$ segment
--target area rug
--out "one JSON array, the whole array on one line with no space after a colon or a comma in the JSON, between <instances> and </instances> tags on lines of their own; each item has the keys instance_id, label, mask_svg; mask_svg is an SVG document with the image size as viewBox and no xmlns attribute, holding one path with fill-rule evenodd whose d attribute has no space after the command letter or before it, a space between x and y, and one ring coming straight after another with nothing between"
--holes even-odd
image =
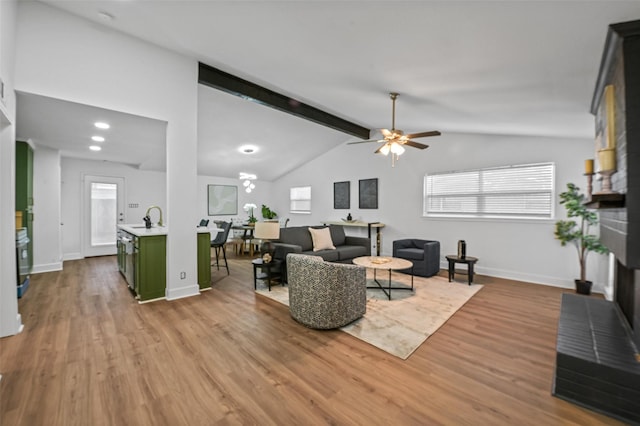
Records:
<instances>
[{"instance_id":1,"label":"area rug","mask_svg":"<svg viewBox=\"0 0 640 426\"><path fill-rule=\"evenodd\" d=\"M407 359L427 338L433 334L458 310L484 286L476 284L470 286L455 281L450 283L445 278L437 276L429 278L414 277L414 292L403 290L392 290L390 301L381 290L367 289L367 312L361 319L341 328L345 332L402 359ZM288 306L288 286L272 286L270 293L266 286L257 288L256 293ZM410 286L410 276L394 272L391 286ZM367 286L375 286L372 276L368 276ZM388 282L379 275L379 281L383 283Z\"/></svg>"}]
</instances>

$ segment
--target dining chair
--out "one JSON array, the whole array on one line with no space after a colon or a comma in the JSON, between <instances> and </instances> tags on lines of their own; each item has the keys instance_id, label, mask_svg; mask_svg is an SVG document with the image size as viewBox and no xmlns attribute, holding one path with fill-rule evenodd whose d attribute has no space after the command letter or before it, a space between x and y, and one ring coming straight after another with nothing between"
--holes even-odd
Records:
<instances>
[{"instance_id":1,"label":"dining chair","mask_svg":"<svg viewBox=\"0 0 640 426\"><path fill-rule=\"evenodd\" d=\"M228 263L226 256L226 251L225 247L231 226L231 222L224 222L216 225L224 231L217 233L216 237L211 241L211 246L215 251L216 260L215 264L218 270L220 269L220 259L219 259L221 251L225 262L223 266L226 267L228 275L230 274ZM210 265L213 266L213 263Z\"/></svg>"}]
</instances>

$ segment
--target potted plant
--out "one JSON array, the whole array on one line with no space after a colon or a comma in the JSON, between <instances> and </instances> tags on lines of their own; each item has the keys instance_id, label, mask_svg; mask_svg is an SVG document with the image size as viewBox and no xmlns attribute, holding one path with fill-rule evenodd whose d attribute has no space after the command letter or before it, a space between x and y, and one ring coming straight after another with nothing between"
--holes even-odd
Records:
<instances>
[{"instance_id":1,"label":"potted plant","mask_svg":"<svg viewBox=\"0 0 640 426\"><path fill-rule=\"evenodd\" d=\"M270 208L263 204L262 205L261 210L263 218L266 220L272 220L276 218L277 214L276 212L271 210Z\"/></svg>"},{"instance_id":2,"label":"potted plant","mask_svg":"<svg viewBox=\"0 0 640 426\"><path fill-rule=\"evenodd\" d=\"M592 282L586 280L586 261L588 253L592 251L597 253L604 254L608 253L608 249L602 244L597 235L589 233L591 226L595 226L598 222L598 218L596 213L587 209L584 204L585 196L579 192L579 188L574 183L567 183L567 191L560 194L560 203L566 207L568 220L561 220L556 222L555 227L555 238L559 240L562 246L570 243L574 244L577 250L578 254L580 269L580 278L575 280L576 288L576 292L580 294L590 294L592 285ZM570 218L577 218L577 223L576 221Z\"/></svg>"},{"instance_id":3,"label":"potted plant","mask_svg":"<svg viewBox=\"0 0 640 426\"><path fill-rule=\"evenodd\" d=\"M248 223L250 226L254 225L257 220L253 213L255 208L257 208L256 204L250 203L246 203L244 206L244 210L249 213L249 216Z\"/></svg>"}]
</instances>

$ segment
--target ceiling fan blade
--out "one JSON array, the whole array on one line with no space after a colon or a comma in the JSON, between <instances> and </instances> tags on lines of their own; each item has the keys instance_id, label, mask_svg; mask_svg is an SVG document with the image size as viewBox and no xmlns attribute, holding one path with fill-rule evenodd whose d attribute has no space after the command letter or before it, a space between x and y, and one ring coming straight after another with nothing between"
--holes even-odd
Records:
<instances>
[{"instance_id":1,"label":"ceiling fan blade","mask_svg":"<svg viewBox=\"0 0 640 426\"><path fill-rule=\"evenodd\" d=\"M415 148L422 149L428 148L428 145L422 144L414 141L408 140L404 142L404 145L407 145Z\"/></svg>"},{"instance_id":2,"label":"ceiling fan blade","mask_svg":"<svg viewBox=\"0 0 640 426\"><path fill-rule=\"evenodd\" d=\"M425 132L416 133L405 135L407 139L412 139L425 137L436 136L438 136L442 134L438 131L429 131Z\"/></svg>"},{"instance_id":3,"label":"ceiling fan blade","mask_svg":"<svg viewBox=\"0 0 640 426\"><path fill-rule=\"evenodd\" d=\"M385 140L365 140L363 141L357 141L346 143L349 144L358 144L362 143L379 142L385 142Z\"/></svg>"}]
</instances>

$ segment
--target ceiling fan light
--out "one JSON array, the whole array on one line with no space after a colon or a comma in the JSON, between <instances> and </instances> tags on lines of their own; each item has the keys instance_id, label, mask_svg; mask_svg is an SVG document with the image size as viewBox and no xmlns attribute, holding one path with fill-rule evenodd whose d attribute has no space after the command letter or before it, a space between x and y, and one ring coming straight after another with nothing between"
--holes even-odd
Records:
<instances>
[{"instance_id":1,"label":"ceiling fan light","mask_svg":"<svg viewBox=\"0 0 640 426\"><path fill-rule=\"evenodd\" d=\"M386 156L388 155L390 151L390 147L388 143L386 143L380 150L379 152Z\"/></svg>"},{"instance_id":2,"label":"ceiling fan light","mask_svg":"<svg viewBox=\"0 0 640 426\"><path fill-rule=\"evenodd\" d=\"M249 187L247 187L246 190L247 193L251 193L252 191L253 190Z\"/></svg>"},{"instance_id":3,"label":"ceiling fan light","mask_svg":"<svg viewBox=\"0 0 640 426\"><path fill-rule=\"evenodd\" d=\"M390 152L394 154L399 155L403 154L405 152L405 148L402 145L395 142L391 144Z\"/></svg>"},{"instance_id":4,"label":"ceiling fan light","mask_svg":"<svg viewBox=\"0 0 640 426\"><path fill-rule=\"evenodd\" d=\"M249 186L250 189L254 189L255 187L255 186L252 182Z\"/></svg>"},{"instance_id":5,"label":"ceiling fan light","mask_svg":"<svg viewBox=\"0 0 640 426\"><path fill-rule=\"evenodd\" d=\"M245 180L243 183L244 187L248 187L249 186L251 182L249 180Z\"/></svg>"}]
</instances>

